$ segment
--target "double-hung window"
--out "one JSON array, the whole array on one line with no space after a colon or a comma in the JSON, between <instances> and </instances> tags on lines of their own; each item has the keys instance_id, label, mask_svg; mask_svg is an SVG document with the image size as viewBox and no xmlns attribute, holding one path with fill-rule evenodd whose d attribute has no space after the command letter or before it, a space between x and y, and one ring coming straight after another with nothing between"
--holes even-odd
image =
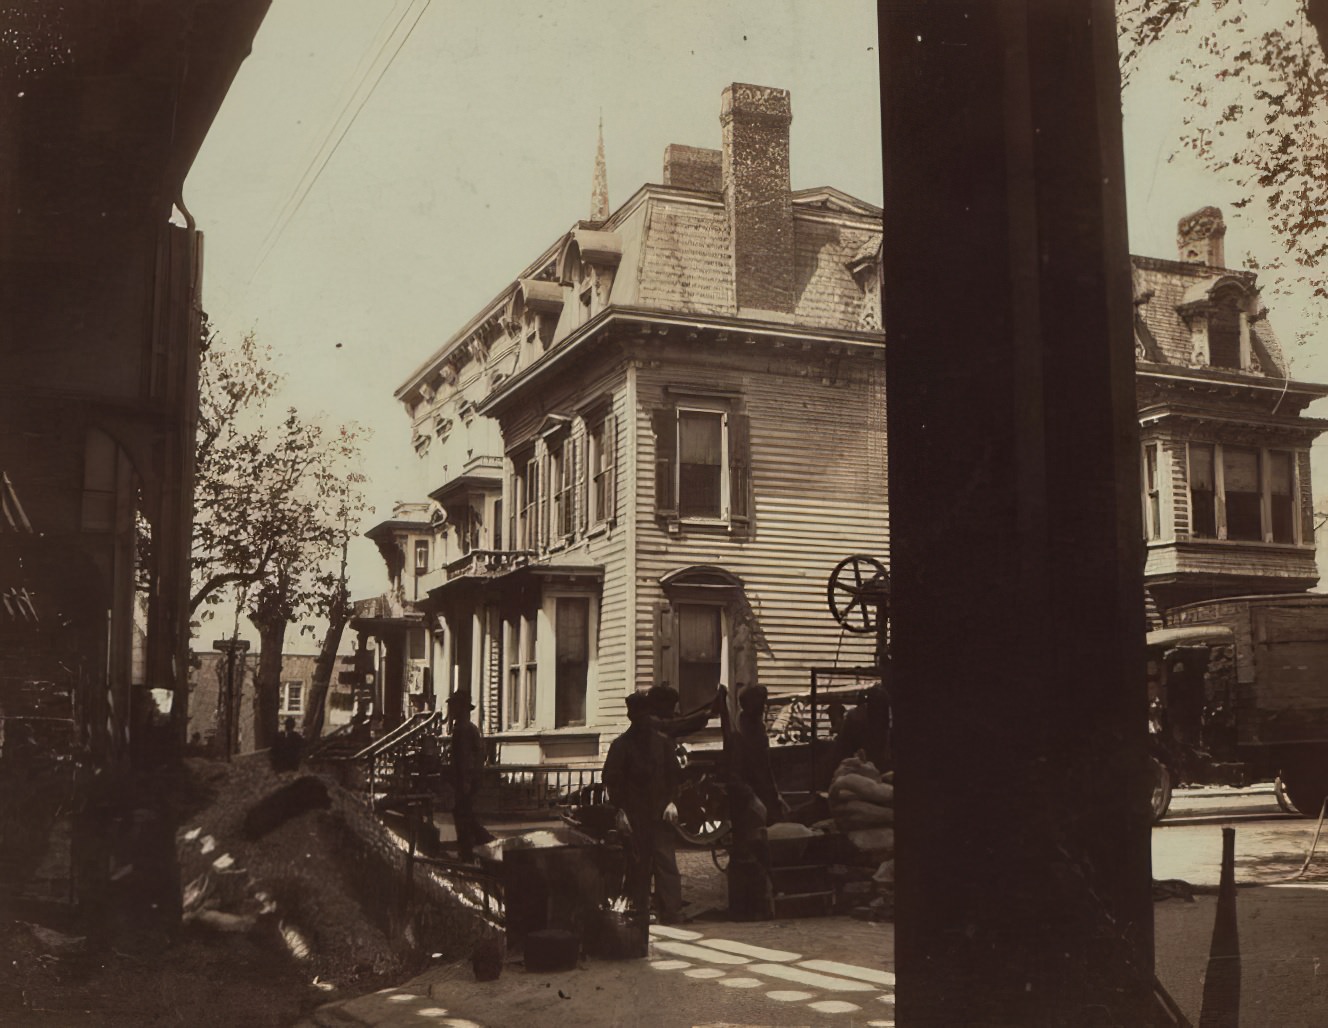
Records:
<instances>
[{"instance_id":1,"label":"double-hung window","mask_svg":"<svg viewBox=\"0 0 1328 1028\"><path fill-rule=\"evenodd\" d=\"M589 493L585 501L588 513L587 521L590 527L614 520L615 510L615 463L616 425L613 413L607 413L602 416L588 421L587 430L587 461L589 469Z\"/></svg>"},{"instance_id":2,"label":"double-hung window","mask_svg":"<svg viewBox=\"0 0 1328 1028\"><path fill-rule=\"evenodd\" d=\"M297 716L304 713L304 700L303 685L302 681L283 681L280 687L280 715L285 716Z\"/></svg>"},{"instance_id":3,"label":"double-hung window","mask_svg":"<svg viewBox=\"0 0 1328 1028\"><path fill-rule=\"evenodd\" d=\"M539 542L538 521L540 472L538 460L533 447L513 457L511 545L518 550L536 550Z\"/></svg>"},{"instance_id":4,"label":"double-hung window","mask_svg":"<svg viewBox=\"0 0 1328 1028\"><path fill-rule=\"evenodd\" d=\"M726 399L708 403L683 402L656 411L653 416L656 453L655 497L657 517L672 531L683 525L719 525L734 530L747 530L751 524L752 497L751 488L750 428L747 415L736 410L736 401Z\"/></svg>"},{"instance_id":5,"label":"double-hung window","mask_svg":"<svg viewBox=\"0 0 1328 1028\"><path fill-rule=\"evenodd\" d=\"M683 519L725 520L728 514L727 433L727 413L714 411L679 409L677 418L678 454L677 500L679 516Z\"/></svg>"},{"instance_id":6,"label":"double-hung window","mask_svg":"<svg viewBox=\"0 0 1328 1028\"><path fill-rule=\"evenodd\" d=\"M527 614L515 615L507 619L505 649L507 656L507 728L512 729L524 728L533 724L536 716L538 660L537 614L533 611Z\"/></svg>"},{"instance_id":7,"label":"double-hung window","mask_svg":"<svg viewBox=\"0 0 1328 1028\"><path fill-rule=\"evenodd\" d=\"M1159 473L1159 444L1150 442L1144 446L1142 467L1144 494L1144 523L1145 537L1149 540L1159 539L1162 533L1161 504Z\"/></svg>"},{"instance_id":8,"label":"double-hung window","mask_svg":"<svg viewBox=\"0 0 1328 1028\"><path fill-rule=\"evenodd\" d=\"M551 515L552 521L549 543L558 543L573 535L575 454L573 444L569 436L565 435L549 440L547 445L549 484L552 504Z\"/></svg>"}]
</instances>

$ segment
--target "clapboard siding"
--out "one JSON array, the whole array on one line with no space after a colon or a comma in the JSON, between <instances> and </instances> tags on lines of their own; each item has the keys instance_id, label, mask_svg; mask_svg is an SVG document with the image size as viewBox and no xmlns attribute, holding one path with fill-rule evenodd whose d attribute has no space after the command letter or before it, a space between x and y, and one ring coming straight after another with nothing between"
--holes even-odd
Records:
<instances>
[{"instance_id":1,"label":"clapboard siding","mask_svg":"<svg viewBox=\"0 0 1328 1028\"><path fill-rule=\"evenodd\" d=\"M844 557L860 552L888 561L883 350L871 356L830 358L814 348L772 358L713 348L700 352L674 348L671 362L663 352L639 371L635 427L637 518L636 678L640 688L653 680L654 636L653 606L664 596L658 580L668 571L696 564L715 564L740 577L769 649L757 656L760 681L772 689L806 690L811 665L872 663L874 638L842 632L827 608L826 584L833 567ZM754 511L753 530L745 537L684 526L678 534L670 534L655 518L653 409L667 406L674 391L691 388L734 390L750 420Z\"/></svg>"}]
</instances>

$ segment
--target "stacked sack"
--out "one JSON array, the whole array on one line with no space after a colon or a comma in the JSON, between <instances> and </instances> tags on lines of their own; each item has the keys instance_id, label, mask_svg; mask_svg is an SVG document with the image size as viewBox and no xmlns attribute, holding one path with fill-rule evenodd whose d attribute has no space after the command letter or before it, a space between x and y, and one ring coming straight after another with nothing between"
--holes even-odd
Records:
<instances>
[{"instance_id":1,"label":"stacked sack","mask_svg":"<svg viewBox=\"0 0 1328 1028\"><path fill-rule=\"evenodd\" d=\"M845 759L836 769L831 782L828 796L832 819L843 834L871 860L881 862L873 879L878 895L877 904L888 905L893 889L893 863L894 853L892 772L882 775L874 765L860 755Z\"/></svg>"}]
</instances>

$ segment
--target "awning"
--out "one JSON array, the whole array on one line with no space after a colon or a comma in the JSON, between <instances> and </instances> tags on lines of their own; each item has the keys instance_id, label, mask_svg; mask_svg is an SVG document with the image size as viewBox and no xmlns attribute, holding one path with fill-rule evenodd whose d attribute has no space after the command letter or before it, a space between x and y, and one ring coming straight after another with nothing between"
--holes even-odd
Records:
<instances>
[{"instance_id":1,"label":"awning","mask_svg":"<svg viewBox=\"0 0 1328 1028\"><path fill-rule=\"evenodd\" d=\"M1228 645L1234 643L1234 634L1230 628L1222 625L1196 625L1167 629L1159 629L1148 633L1146 643L1148 649L1168 649L1180 646L1195 645Z\"/></svg>"}]
</instances>

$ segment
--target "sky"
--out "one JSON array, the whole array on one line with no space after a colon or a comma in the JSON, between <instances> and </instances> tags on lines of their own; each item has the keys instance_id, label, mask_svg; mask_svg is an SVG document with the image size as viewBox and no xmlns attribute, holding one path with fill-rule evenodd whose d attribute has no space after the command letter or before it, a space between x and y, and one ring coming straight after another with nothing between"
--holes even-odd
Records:
<instances>
[{"instance_id":1,"label":"sky","mask_svg":"<svg viewBox=\"0 0 1328 1028\"><path fill-rule=\"evenodd\" d=\"M735 80L785 88L792 93L791 168L794 189L830 185L879 206L882 186L875 3L862 0L627 0L614 4L582 0L275 0L186 181L185 200L205 234L204 306L224 339L234 341L251 329L273 349L275 366L287 376L282 400L332 424L353 421L372 429L362 465L374 510L364 527L389 516L394 500L422 500L431 488L410 445L410 421L392 395L410 373L589 209L597 128L602 117L611 207L623 203L641 184L661 181L663 149L671 142L718 148L720 91ZM1131 252L1172 258L1177 218L1210 202L1225 208L1229 265L1274 246L1253 212L1232 209L1236 191L1191 160L1173 159L1182 111L1167 77L1171 56L1161 47L1147 56L1124 100ZM351 588L357 598L380 593L387 581L374 545L360 538L351 548ZM1328 345L1295 349L1294 376L1328 382ZM1285 341L1304 315L1295 301L1272 306L1271 321ZM1328 492L1328 462L1317 460L1319 491Z\"/></svg>"}]
</instances>

